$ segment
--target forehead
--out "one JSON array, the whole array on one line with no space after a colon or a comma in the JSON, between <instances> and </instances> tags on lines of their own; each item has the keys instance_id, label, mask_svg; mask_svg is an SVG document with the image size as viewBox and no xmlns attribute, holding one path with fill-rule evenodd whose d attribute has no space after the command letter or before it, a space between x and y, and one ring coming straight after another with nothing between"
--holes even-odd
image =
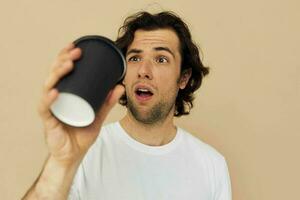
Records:
<instances>
[{"instance_id":1,"label":"forehead","mask_svg":"<svg viewBox=\"0 0 300 200\"><path fill-rule=\"evenodd\" d=\"M159 29L155 30L149 30L151 31L145 30L137 30L134 35L134 39L132 43L129 45L128 50L132 48L144 48L157 46L161 46L168 47L174 51L178 51L179 53L179 39L177 35L173 30L169 29Z\"/></svg>"}]
</instances>

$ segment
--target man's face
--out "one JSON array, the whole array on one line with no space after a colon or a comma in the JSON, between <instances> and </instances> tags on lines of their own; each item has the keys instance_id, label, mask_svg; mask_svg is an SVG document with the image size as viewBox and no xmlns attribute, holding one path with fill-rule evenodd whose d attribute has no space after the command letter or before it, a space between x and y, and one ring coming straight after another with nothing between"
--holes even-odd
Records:
<instances>
[{"instance_id":1,"label":"man's face","mask_svg":"<svg viewBox=\"0 0 300 200\"><path fill-rule=\"evenodd\" d=\"M127 105L130 116L131 115L137 120L146 124L153 124L157 122L163 121L166 117L171 115L173 117L175 101L179 88L183 89L185 87L188 80L180 78L180 71L181 57L179 49L179 40L175 32L169 29L159 29L151 31L137 30L135 33L133 42L128 48L126 55L127 67L127 72L124 81L128 103Z\"/></svg>"}]
</instances>

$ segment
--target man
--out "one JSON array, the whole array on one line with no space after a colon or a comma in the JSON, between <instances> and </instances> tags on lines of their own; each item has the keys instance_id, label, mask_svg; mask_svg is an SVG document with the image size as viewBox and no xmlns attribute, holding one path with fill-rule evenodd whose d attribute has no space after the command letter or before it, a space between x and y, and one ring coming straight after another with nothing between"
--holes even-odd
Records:
<instances>
[{"instance_id":1,"label":"man","mask_svg":"<svg viewBox=\"0 0 300 200\"><path fill-rule=\"evenodd\" d=\"M60 78L72 70L74 61L80 57L82 51L70 44L61 51L45 84L44 94L39 107L39 112L44 122L46 138L50 153L40 176L23 199L78 199L91 200L95 199L122 200L146 199L151 200L165 199L176 200L227 200L231 199L230 181L225 160L219 153L184 130L174 125L173 120L174 116L187 115L192 107L193 92L199 88L203 78L208 72L208 68L204 67L199 57L198 49L192 41L190 33L185 23L177 16L169 12L164 12L153 15L146 12L141 12L126 19L119 32L119 37L116 42L126 57L127 65L127 71L123 83L124 87L118 84L108 96L95 121L91 126L84 128L75 128L64 125L51 115L49 108L59 92L53 88ZM100 128L109 111L121 96L120 103L127 106L127 113L124 118L119 121L102 127L99 135Z\"/></svg>"}]
</instances>

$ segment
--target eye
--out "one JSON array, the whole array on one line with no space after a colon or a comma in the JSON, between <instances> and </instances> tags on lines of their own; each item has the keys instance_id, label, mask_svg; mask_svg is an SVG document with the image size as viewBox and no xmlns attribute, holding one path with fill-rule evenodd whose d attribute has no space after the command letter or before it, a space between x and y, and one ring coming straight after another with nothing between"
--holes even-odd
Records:
<instances>
[{"instance_id":1,"label":"eye","mask_svg":"<svg viewBox=\"0 0 300 200\"><path fill-rule=\"evenodd\" d=\"M156 62L161 63L168 63L169 61L167 57L163 56L160 56L156 58Z\"/></svg>"},{"instance_id":2,"label":"eye","mask_svg":"<svg viewBox=\"0 0 300 200\"><path fill-rule=\"evenodd\" d=\"M138 62L142 59L141 58L137 56L133 56L129 58L128 61L129 62Z\"/></svg>"}]
</instances>

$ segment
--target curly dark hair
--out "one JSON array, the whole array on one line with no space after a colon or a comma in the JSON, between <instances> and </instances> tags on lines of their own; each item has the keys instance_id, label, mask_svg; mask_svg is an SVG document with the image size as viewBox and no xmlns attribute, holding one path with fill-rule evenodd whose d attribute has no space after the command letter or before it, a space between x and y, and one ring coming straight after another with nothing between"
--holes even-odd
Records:
<instances>
[{"instance_id":1,"label":"curly dark hair","mask_svg":"<svg viewBox=\"0 0 300 200\"><path fill-rule=\"evenodd\" d=\"M134 38L135 31L140 30L144 30L148 31L167 28L173 30L177 35L179 39L180 43L180 51L182 59L181 66L181 76L187 70L191 69L191 76L188 83L184 89L180 89L176 98L174 116L178 117L180 116L189 114L190 111L193 106L194 95L193 94L201 85L203 77L209 73L209 68L204 66L200 58L198 48L194 42L192 41L191 34L185 22L178 16L172 12L166 11L155 14L151 14L143 11L135 14L126 18L124 22L123 26L120 27L116 44L120 49L125 56L129 45L133 42ZM120 98L119 103L122 105L127 105L127 99L125 94Z\"/></svg>"}]
</instances>

